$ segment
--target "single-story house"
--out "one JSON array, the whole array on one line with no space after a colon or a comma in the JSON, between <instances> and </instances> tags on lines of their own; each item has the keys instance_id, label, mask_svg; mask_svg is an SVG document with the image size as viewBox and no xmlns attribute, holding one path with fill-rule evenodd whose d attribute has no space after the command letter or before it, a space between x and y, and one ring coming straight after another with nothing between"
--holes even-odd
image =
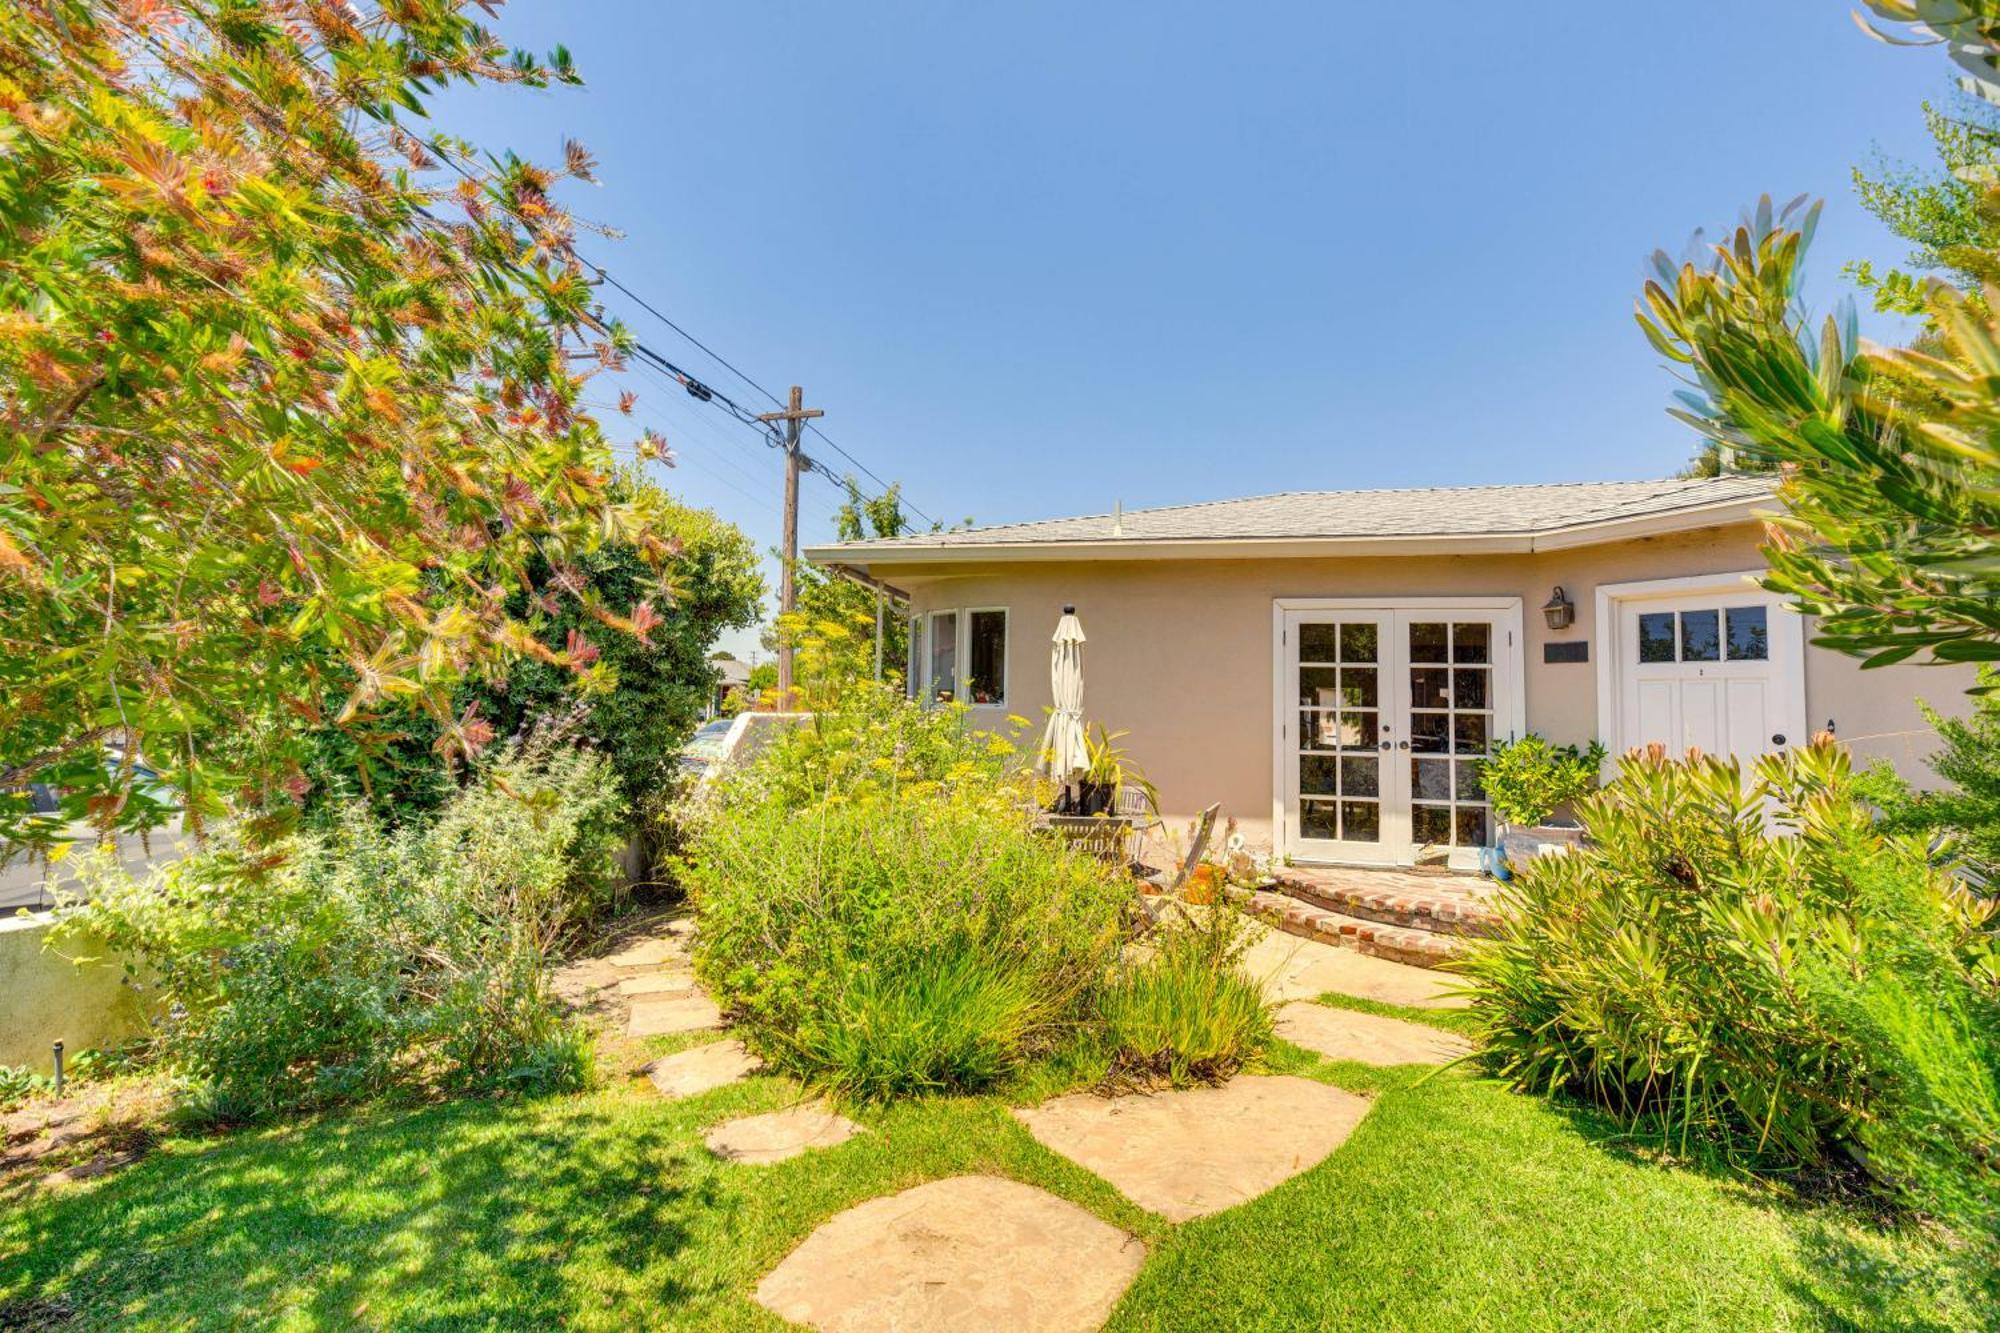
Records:
<instances>
[{"instance_id":1,"label":"single-story house","mask_svg":"<svg viewBox=\"0 0 2000 1333\"><path fill-rule=\"evenodd\" d=\"M1601 739L1614 755L1653 742L1751 758L1831 728L1865 762L1882 756L1919 782L1932 739L1917 699L1960 713L1971 669L1907 664L1863 673L1857 660L1811 645L1812 623L1759 586L1761 514L1776 507L1766 479L1740 474L1710 479L1293 493L818 546L806 556L896 588L910 599L912 692L958 697L998 727L1012 713L1039 725L1050 703L1049 638L1065 606L1074 606L1085 631L1086 717L1131 733L1122 744L1159 790L1164 814L1180 819L1217 800L1252 842L1301 862L1404 865L1439 859L1470 868L1495 830L1472 762L1498 740L1536 731L1562 744Z\"/></svg>"}]
</instances>

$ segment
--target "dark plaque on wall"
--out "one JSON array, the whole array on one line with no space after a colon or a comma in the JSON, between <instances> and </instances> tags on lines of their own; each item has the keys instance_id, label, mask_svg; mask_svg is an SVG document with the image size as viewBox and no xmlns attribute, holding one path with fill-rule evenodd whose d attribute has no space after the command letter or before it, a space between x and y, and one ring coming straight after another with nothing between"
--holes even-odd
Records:
<instances>
[{"instance_id":1,"label":"dark plaque on wall","mask_svg":"<svg viewBox=\"0 0 2000 1333\"><path fill-rule=\"evenodd\" d=\"M1588 661L1588 640L1580 640L1568 642L1549 642L1544 645L1544 663L1579 663Z\"/></svg>"}]
</instances>

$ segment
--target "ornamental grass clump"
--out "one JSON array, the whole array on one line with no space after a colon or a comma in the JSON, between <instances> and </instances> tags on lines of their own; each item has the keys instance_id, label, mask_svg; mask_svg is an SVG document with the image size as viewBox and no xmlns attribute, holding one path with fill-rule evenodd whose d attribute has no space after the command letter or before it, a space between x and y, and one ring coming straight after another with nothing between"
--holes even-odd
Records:
<instances>
[{"instance_id":1,"label":"ornamental grass clump","mask_svg":"<svg viewBox=\"0 0 2000 1333\"><path fill-rule=\"evenodd\" d=\"M1250 979L1239 966L1248 947L1263 928L1228 907L1168 903L1131 963L1102 995L1099 1009L1113 1082L1190 1084L1219 1082L1229 1077L1267 1046L1274 1030L1271 1009L1261 984Z\"/></svg>"},{"instance_id":2,"label":"ornamental grass clump","mask_svg":"<svg viewBox=\"0 0 2000 1333\"><path fill-rule=\"evenodd\" d=\"M1591 843L1568 856L1537 858L1498 898L1501 934L1466 961L1489 1060L1521 1089L1582 1093L1681 1151L1709 1147L1748 1167L1787 1170L1849 1166L1901 1201L1990 1238L2000 1226L2000 929L1993 900L1977 896L1927 863L1922 842L1881 831L1856 793L1848 754L1826 737L1808 747L1760 760L1747 781L1736 763L1698 756L1671 762L1659 749L1627 756L1614 783L1577 804Z\"/></svg>"}]
</instances>

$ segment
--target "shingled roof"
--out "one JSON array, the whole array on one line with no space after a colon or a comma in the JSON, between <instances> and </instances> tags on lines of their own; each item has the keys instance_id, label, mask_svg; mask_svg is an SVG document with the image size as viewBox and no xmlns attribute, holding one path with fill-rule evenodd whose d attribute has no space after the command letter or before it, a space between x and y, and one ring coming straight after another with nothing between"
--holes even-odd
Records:
<instances>
[{"instance_id":1,"label":"shingled roof","mask_svg":"<svg viewBox=\"0 0 2000 1333\"><path fill-rule=\"evenodd\" d=\"M1268 544L1273 546L1338 544L1387 549L1418 543L1464 544L1468 550L1524 550L1616 539L1626 529L1665 531L1746 520L1754 509L1772 507L1770 478L1738 474L1719 478L1350 491L1308 491L1000 525L810 548L808 557L823 562L870 564L987 556L1116 553L1121 549L1181 547L1191 556L1212 545Z\"/></svg>"}]
</instances>

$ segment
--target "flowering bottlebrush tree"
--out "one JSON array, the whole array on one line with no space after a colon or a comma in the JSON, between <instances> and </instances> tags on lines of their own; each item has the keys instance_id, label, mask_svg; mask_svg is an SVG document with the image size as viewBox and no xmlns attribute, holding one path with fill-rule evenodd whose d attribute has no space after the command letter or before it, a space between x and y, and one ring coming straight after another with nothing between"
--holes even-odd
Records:
<instances>
[{"instance_id":1,"label":"flowering bottlebrush tree","mask_svg":"<svg viewBox=\"0 0 2000 1333\"><path fill-rule=\"evenodd\" d=\"M1787 513L1771 526L1769 585L1819 616L1820 641L1880 666L1918 655L1942 661L2000 662L2000 323L1992 293L1974 297L1941 281L1898 288L1928 320L1927 336L1917 348L1891 349L1862 345L1850 320L1811 325L1797 303L1800 264L1818 210L1800 202L1775 210L1767 199L1706 262L1673 263L1661 254L1639 304L1638 320L1655 349L1683 368L1693 383L1676 414L1710 439L1726 465L1774 469ZM1969 93L2000 103L2000 8L1990 0L1867 0L1887 41L1942 44L1964 71ZM2000 213L2000 182L1988 168L1964 176L1988 214ZM1948 265L1957 274L1981 270L1976 258L1959 251Z\"/></svg>"},{"instance_id":2,"label":"flowering bottlebrush tree","mask_svg":"<svg viewBox=\"0 0 2000 1333\"><path fill-rule=\"evenodd\" d=\"M617 367L628 335L598 318L554 187L592 169L580 147L551 171L424 130L425 99L450 84L575 82L566 52L539 58L503 47L455 0L11 0L0 8L0 837L32 843L54 831L28 814L23 784L51 783L104 828L143 826L176 802L196 818L304 786L296 743L302 731L414 706L432 714L443 751L463 756L492 738L491 723L452 702L454 689L528 655L569 669L580 688L605 685L603 664L547 645L543 625L580 610L612 631L647 636L661 617L644 585L627 606L601 603L577 563L609 539L661 563L675 544L613 490L609 441L579 401L588 378ZM163 781L131 781L141 757Z\"/></svg>"}]
</instances>

